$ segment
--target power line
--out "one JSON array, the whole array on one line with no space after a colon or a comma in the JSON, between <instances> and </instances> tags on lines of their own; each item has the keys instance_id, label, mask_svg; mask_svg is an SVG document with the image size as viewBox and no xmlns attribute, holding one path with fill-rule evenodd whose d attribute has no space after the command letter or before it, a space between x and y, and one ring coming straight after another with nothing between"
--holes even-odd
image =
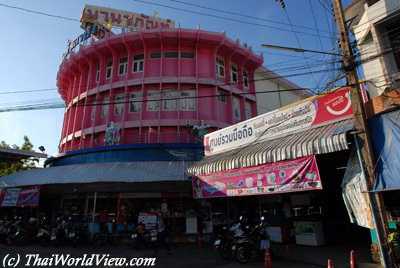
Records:
<instances>
[{"instance_id":1,"label":"power line","mask_svg":"<svg viewBox=\"0 0 400 268\"><path fill-rule=\"evenodd\" d=\"M51 17L57 18L70 21L79 22L80 22L79 20L65 17L63 16L55 15L43 12L31 10L28 9L15 6L8 5L1 3L0 2L0 6L3 6L8 8L15 9L31 13L42 15L46 16Z\"/></svg>"},{"instance_id":2,"label":"power line","mask_svg":"<svg viewBox=\"0 0 400 268\"><path fill-rule=\"evenodd\" d=\"M296 39L300 49L302 49L302 47L300 43L299 39L295 31L294 30L293 25L291 21L290 17L287 12L285 8L284 11L289 22L292 28L292 31ZM312 79L313 79L316 86L317 88L318 86L318 84L314 75L310 68L309 69L311 73ZM304 54L303 52L302 54L305 60L307 66L309 65L307 59Z\"/></svg>"},{"instance_id":3,"label":"power line","mask_svg":"<svg viewBox=\"0 0 400 268\"><path fill-rule=\"evenodd\" d=\"M132 0L134 1L152 5L159 6L166 8L190 13L195 14L227 20L233 21L245 24L257 26L274 29L276 30L290 32L290 30L272 26L246 21L215 15L210 14L191 10L179 8L161 4L153 3L141 0ZM37 11L32 10L15 6L8 5L0 3L0 6L3 6L9 8L20 10L27 12L46 16L51 17L67 20L69 21L80 22L80 20L69 18L63 16L55 15L43 12ZM318 35L299 31L296 31L297 33L305 35L314 36L320 36ZM326 38L331 39L331 37L321 36L322 38Z\"/></svg>"},{"instance_id":4,"label":"power line","mask_svg":"<svg viewBox=\"0 0 400 268\"><path fill-rule=\"evenodd\" d=\"M216 11L219 12L227 14L235 15L247 18L263 21L267 22L281 25L285 25L289 26L291 25L283 22L275 21L257 17L247 15L230 11L222 10L205 6L198 5L196 4L190 3L183 1L175 0L171 0L169 1L180 3L186 5L202 8L208 10ZM309 27L298 25L293 25L296 27L310 30L317 31L319 35L319 33L318 29L316 29ZM321 32L325 32L329 33L328 31L320 30Z\"/></svg>"},{"instance_id":5,"label":"power line","mask_svg":"<svg viewBox=\"0 0 400 268\"><path fill-rule=\"evenodd\" d=\"M32 90L16 91L0 92L0 95L11 94L29 93L38 92L49 91L53 91L58 89L56 88L50 88L48 89L40 89Z\"/></svg>"},{"instance_id":6,"label":"power line","mask_svg":"<svg viewBox=\"0 0 400 268\"><path fill-rule=\"evenodd\" d=\"M154 3L142 0L132 0L134 1L147 4L152 5L158 6L166 8L190 13L195 14L211 17L237 22L250 25L258 26L266 28L270 28L273 29L287 32L291 32L291 30L289 30L277 27L265 25L266 24L262 24L251 22L245 21L237 19L220 16L207 13L190 10L176 7L173 7L166 5ZM305 35L313 36L317 36L319 35L298 31L294 31L297 33ZM321 36L323 38L331 39L331 37Z\"/></svg>"}]
</instances>

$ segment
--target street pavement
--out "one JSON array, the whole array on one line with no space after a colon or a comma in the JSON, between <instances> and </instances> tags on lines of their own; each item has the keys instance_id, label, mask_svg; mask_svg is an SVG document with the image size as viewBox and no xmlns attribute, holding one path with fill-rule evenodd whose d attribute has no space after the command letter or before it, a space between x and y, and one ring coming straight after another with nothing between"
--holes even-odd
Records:
<instances>
[{"instance_id":1,"label":"street pavement","mask_svg":"<svg viewBox=\"0 0 400 268\"><path fill-rule=\"evenodd\" d=\"M171 252L162 249L157 256L153 267L172 268L204 268L208 267L225 268L259 268L264 267L264 256L258 256L245 265L241 265L234 260L223 260L218 253L214 251L211 245L205 244L202 248L198 248L196 244L171 244ZM74 257L81 257L85 254L109 254L108 257L113 258L123 257L127 258L140 257L153 257L154 250L150 249L139 251L134 250L133 246L127 243L115 245L106 245L96 248L90 245L80 247L75 249L68 245L56 248L50 246L43 248L36 244L13 246L0 245L0 267L8 267L3 260L19 254L23 260L15 267L26 267L26 254L37 254L42 258L50 257L54 254L70 254ZM349 256L352 246L323 246L319 247L301 246L293 245L290 245L290 254L280 245L272 245L276 256L272 260L273 268L288 267L308 268L323 267L327 267L327 261L330 257L333 261L334 267L349 267ZM368 251L368 246L355 248L356 258L359 268L366 267L381 267L371 264L370 257ZM117 267L115 266L93 265L92 267ZM32 266L32 261L30 267L40 267L38 266ZM83 267L81 266L71 266L74 267Z\"/></svg>"}]
</instances>

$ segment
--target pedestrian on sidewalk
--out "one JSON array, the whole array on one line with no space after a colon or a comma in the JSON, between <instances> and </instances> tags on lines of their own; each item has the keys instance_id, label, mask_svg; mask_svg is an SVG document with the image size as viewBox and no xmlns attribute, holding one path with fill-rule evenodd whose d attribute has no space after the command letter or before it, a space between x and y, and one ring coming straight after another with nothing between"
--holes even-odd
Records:
<instances>
[{"instance_id":1,"label":"pedestrian on sidewalk","mask_svg":"<svg viewBox=\"0 0 400 268\"><path fill-rule=\"evenodd\" d=\"M167 232L167 230L165 222L165 216L163 212L161 211L157 211L157 227L156 225L157 230L157 234L156 247L154 255L157 255L160 249L164 246L168 251L170 254L170 248L166 240Z\"/></svg>"}]
</instances>

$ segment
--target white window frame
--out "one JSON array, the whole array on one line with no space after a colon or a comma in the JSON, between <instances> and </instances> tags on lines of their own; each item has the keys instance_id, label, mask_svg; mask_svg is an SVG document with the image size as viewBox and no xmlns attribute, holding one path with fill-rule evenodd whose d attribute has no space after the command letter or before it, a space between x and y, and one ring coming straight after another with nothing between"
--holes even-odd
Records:
<instances>
[{"instance_id":1,"label":"white window frame","mask_svg":"<svg viewBox=\"0 0 400 268\"><path fill-rule=\"evenodd\" d=\"M238 69L237 65L232 63L230 66L231 76L231 82L234 83L238 83Z\"/></svg>"},{"instance_id":2,"label":"white window frame","mask_svg":"<svg viewBox=\"0 0 400 268\"><path fill-rule=\"evenodd\" d=\"M243 71L243 85L246 90L247 88L248 90L249 86L248 71L244 70Z\"/></svg>"},{"instance_id":3,"label":"white window frame","mask_svg":"<svg viewBox=\"0 0 400 268\"><path fill-rule=\"evenodd\" d=\"M119 61L118 71L118 75L121 76L126 74L127 73L128 57L121 57Z\"/></svg>"},{"instance_id":4,"label":"white window frame","mask_svg":"<svg viewBox=\"0 0 400 268\"><path fill-rule=\"evenodd\" d=\"M233 115L235 119L240 120L241 116L240 111L240 99L236 97L233 97L232 100Z\"/></svg>"},{"instance_id":5,"label":"white window frame","mask_svg":"<svg viewBox=\"0 0 400 268\"><path fill-rule=\"evenodd\" d=\"M124 113L125 101L125 95L123 94L119 94L115 96L114 109L114 115L122 115Z\"/></svg>"},{"instance_id":6,"label":"white window frame","mask_svg":"<svg viewBox=\"0 0 400 268\"><path fill-rule=\"evenodd\" d=\"M147 111L152 112L159 111L160 107L160 91L158 90L147 91Z\"/></svg>"},{"instance_id":7,"label":"white window frame","mask_svg":"<svg viewBox=\"0 0 400 268\"><path fill-rule=\"evenodd\" d=\"M180 110L187 111L195 111L195 90L182 90L180 96L181 94L180 103Z\"/></svg>"},{"instance_id":8,"label":"white window frame","mask_svg":"<svg viewBox=\"0 0 400 268\"><path fill-rule=\"evenodd\" d=\"M106 118L108 116L109 112L110 97L109 96L105 96L102 103L102 107L101 118Z\"/></svg>"},{"instance_id":9,"label":"white window frame","mask_svg":"<svg viewBox=\"0 0 400 268\"><path fill-rule=\"evenodd\" d=\"M252 118L251 107L251 103L246 101L245 104L245 114L246 118L244 119L248 120L246 119L250 119Z\"/></svg>"},{"instance_id":10,"label":"white window frame","mask_svg":"<svg viewBox=\"0 0 400 268\"><path fill-rule=\"evenodd\" d=\"M162 91L163 95L162 109L165 111L174 111L178 109L178 98L180 94L181 93L177 90L164 90Z\"/></svg>"},{"instance_id":11,"label":"white window frame","mask_svg":"<svg viewBox=\"0 0 400 268\"><path fill-rule=\"evenodd\" d=\"M144 68L144 54L138 54L133 56L132 72L136 73L141 72L143 72Z\"/></svg>"},{"instance_id":12,"label":"white window frame","mask_svg":"<svg viewBox=\"0 0 400 268\"><path fill-rule=\"evenodd\" d=\"M106 73L106 79L111 79L112 77L113 61L109 61L107 62Z\"/></svg>"},{"instance_id":13,"label":"white window frame","mask_svg":"<svg viewBox=\"0 0 400 268\"><path fill-rule=\"evenodd\" d=\"M96 73L95 82L99 82L100 80L100 64L98 64L96 68Z\"/></svg>"},{"instance_id":14,"label":"white window frame","mask_svg":"<svg viewBox=\"0 0 400 268\"><path fill-rule=\"evenodd\" d=\"M141 111L142 103L142 99L143 95L142 92L131 92L130 95L130 102L129 111L130 113L139 112Z\"/></svg>"},{"instance_id":15,"label":"white window frame","mask_svg":"<svg viewBox=\"0 0 400 268\"><path fill-rule=\"evenodd\" d=\"M216 72L217 76L221 77L225 77L225 61L222 57L218 56L216 58Z\"/></svg>"}]
</instances>

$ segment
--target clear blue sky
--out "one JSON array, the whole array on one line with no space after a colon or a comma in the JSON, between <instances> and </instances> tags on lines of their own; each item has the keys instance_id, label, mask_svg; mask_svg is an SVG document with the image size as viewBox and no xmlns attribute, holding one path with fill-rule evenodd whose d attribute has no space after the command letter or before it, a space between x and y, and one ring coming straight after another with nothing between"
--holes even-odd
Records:
<instances>
[{"instance_id":1,"label":"clear blue sky","mask_svg":"<svg viewBox=\"0 0 400 268\"><path fill-rule=\"evenodd\" d=\"M226 31L227 36L234 40L240 39L241 43L248 43L256 53L264 53L264 66L286 76L301 87L313 88L323 86L336 74L332 72L316 73L313 78L311 75L291 76L295 74L308 72L308 66L316 70L326 70L330 65L323 62L324 59L333 60L320 54L305 54L307 62L301 54L260 48L262 43L293 47L300 47L308 49L328 51L332 50L331 30L336 31L331 12L330 0L285 0L286 13L275 0L250 0L246 1L228 0L153 0L63 1L38 0L34 1L24 0L0 0L0 22L2 26L0 48L0 108L9 105L25 105L60 100L56 87L56 78L62 55L66 50L67 40L77 38L82 32L77 22L32 13L3 6L7 5L78 20L85 4L103 6L151 15L156 10L161 18L170 18L176 22L176 27L195 29L199 24L201 29L218 32ZM57 154L63 119L64 109L39 110L7 112L0 113L0 139L10 144L22 145L24 134L29 137L37 152L39 146L43 145L49 155ZM343 0L343 6L345 7L352 1ZM8 93L33 90L29 93ZM297 36L293 32L290 23L294 26ZM43 89L53 89L46 91L37 91ZM201 5L210 9L200 8ZM228 13L217 12L223 10Z\"/></svg>"}]
</instances>

